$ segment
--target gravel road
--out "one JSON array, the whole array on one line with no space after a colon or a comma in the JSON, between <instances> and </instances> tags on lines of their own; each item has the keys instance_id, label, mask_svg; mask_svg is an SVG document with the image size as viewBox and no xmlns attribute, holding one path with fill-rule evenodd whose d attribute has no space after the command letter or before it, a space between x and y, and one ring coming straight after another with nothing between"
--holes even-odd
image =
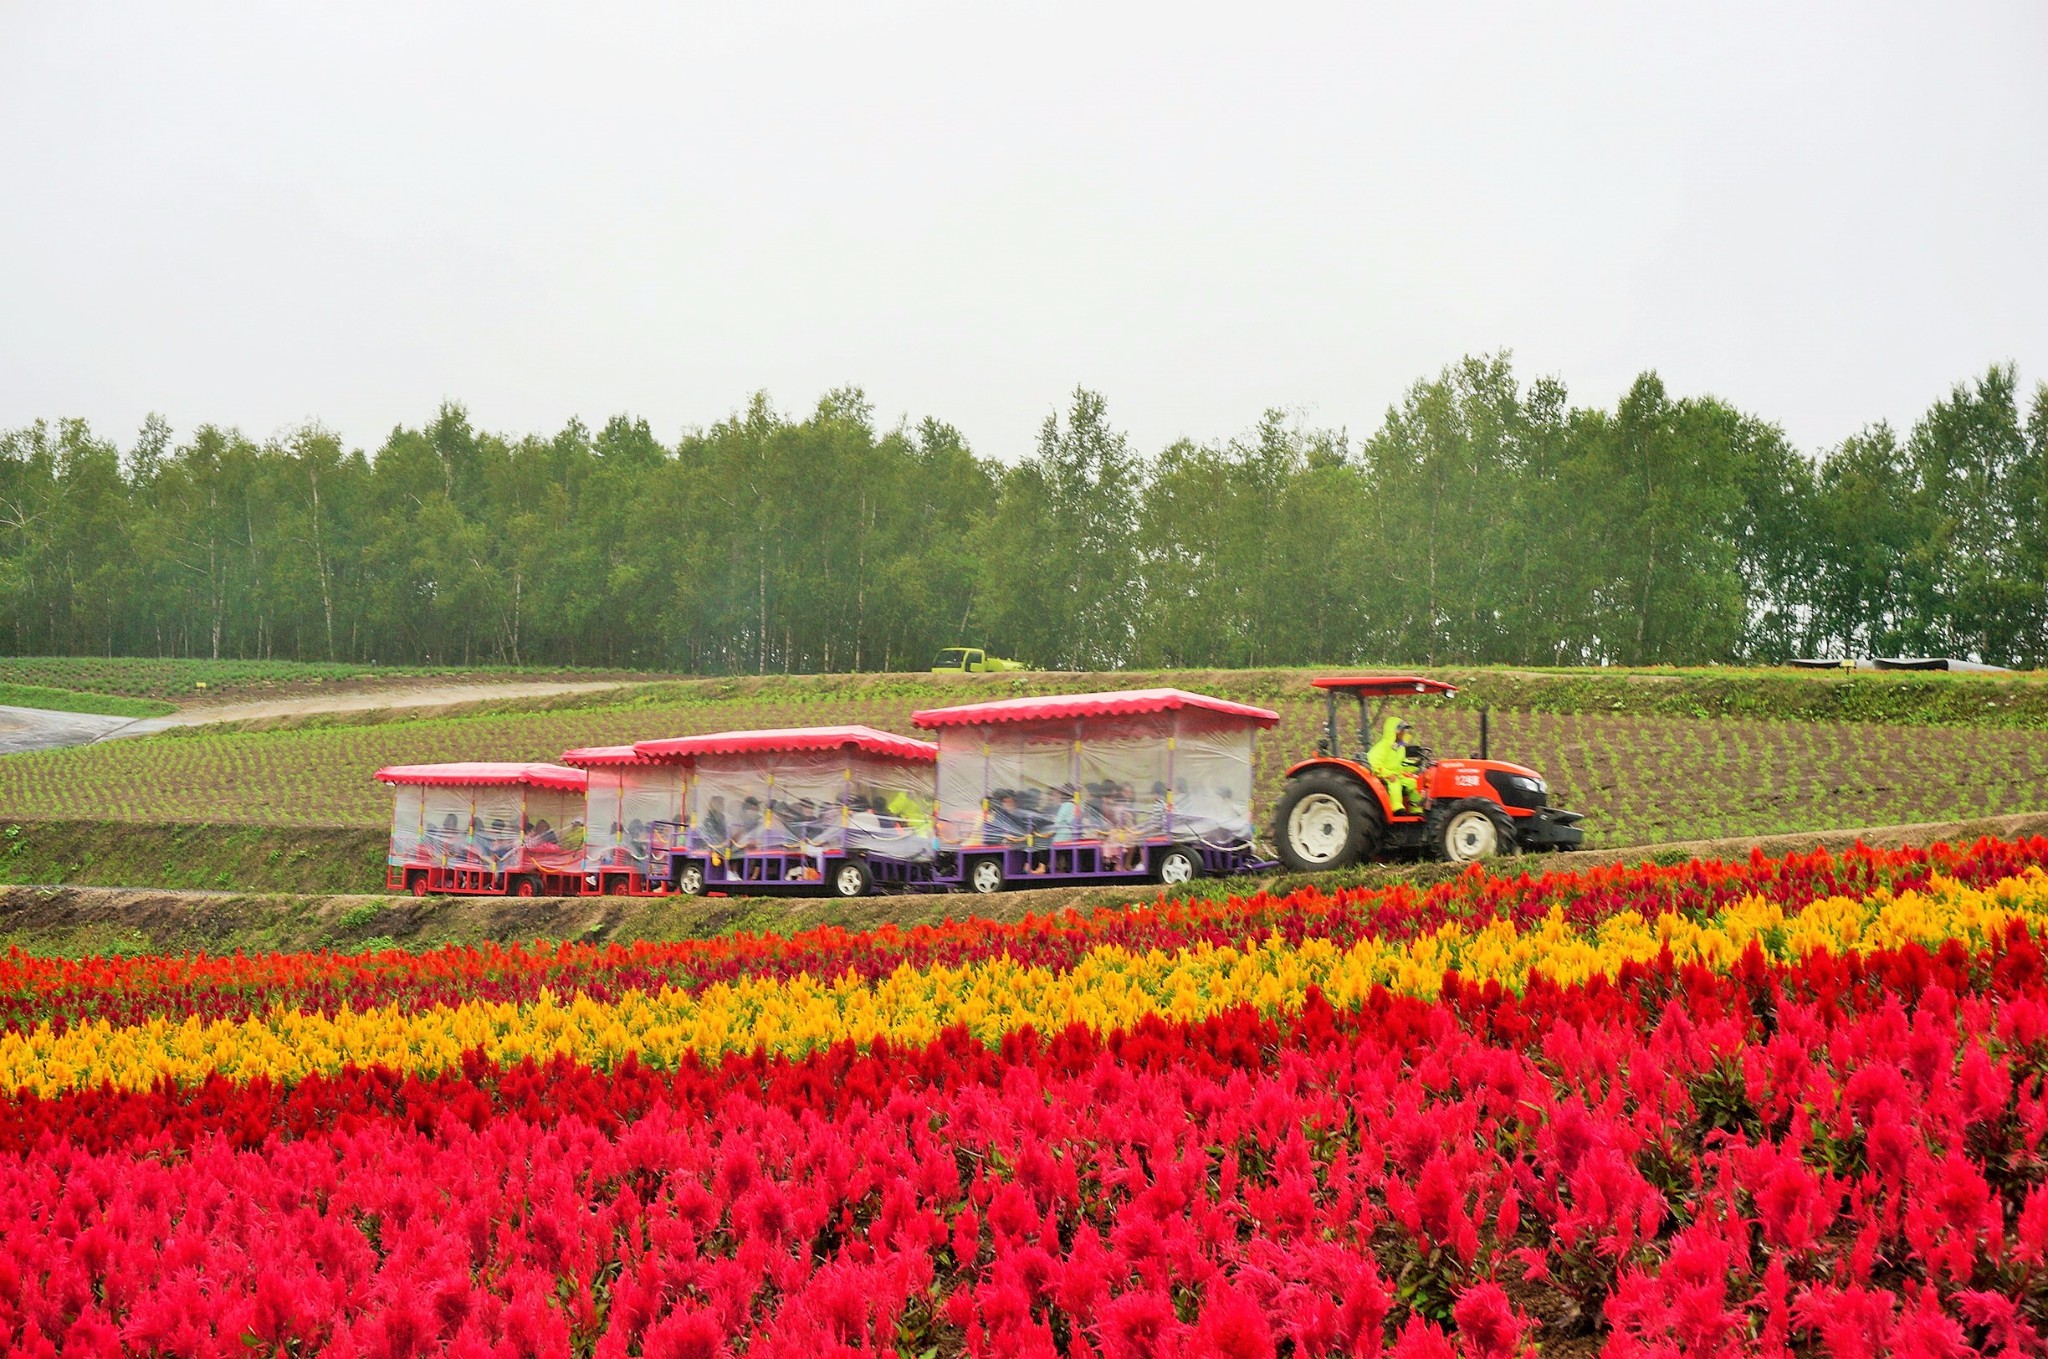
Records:
<instances>
[{"instance_id":1,"label":"gravel road","mask_svg":"<svg viewBox=\"0 0 2048 1359\"><path fill-rule=\"evenodd\" d=\"M446 706L481 701L599 691L622 687L617 680L449 684L401 684L387 688L275 698L255 701L194 704L166 716L141 719L25 708L0 705L0 756L152 734L177 727L318 713Z\"/></svg>"}]
</instances>

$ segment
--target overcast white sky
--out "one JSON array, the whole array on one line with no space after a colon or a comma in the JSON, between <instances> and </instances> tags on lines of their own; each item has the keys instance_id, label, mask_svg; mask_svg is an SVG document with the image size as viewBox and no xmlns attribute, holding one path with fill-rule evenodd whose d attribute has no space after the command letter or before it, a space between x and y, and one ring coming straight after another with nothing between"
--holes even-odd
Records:
<instances>
[{"instance_id":1,"label":"overcast white sky","mask_svg":"<svg viewBox=\"0 0 2048 1359\"><path fill-rule=\"evenodd\" d=\"M209 4L0 5L0 426L78 414L126 444L146 411L268 434L313 416L365 447L455 397L488 429L553 432L570 415L645 414L664 438L723 417L761 387L789 410L842 383L865 386L883 421L933 414L958 424L979 451L1014 458L1077 382L1100 389L1142 448L1239 432L1276 404L1362 436L1409 383L1465 353L1511 347L1523 377L1556 373L1582 402L1610 403L1641 368L1779 421L1810 450L1881 417L1905 424L1953 382L2014 359L2028 385L2048 375L2048 5L2040 4L1189 5L939 4L819 5Z\"/></svg>"}]
</instances>

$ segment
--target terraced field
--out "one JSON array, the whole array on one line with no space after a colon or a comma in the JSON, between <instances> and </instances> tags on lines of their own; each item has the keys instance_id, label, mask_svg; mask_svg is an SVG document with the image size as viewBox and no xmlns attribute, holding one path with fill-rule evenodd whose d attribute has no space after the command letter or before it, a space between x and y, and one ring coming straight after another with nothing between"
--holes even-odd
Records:
<instances>
[{"instance_id":1,"label":"terraced field","mask_svg":"<svg viewBox=\"0 0 2048 1359\"><path fill-rule=\"evenodd\" d=\"M1557 800L1587 813L1593 844L1612 845L1954 819L2048 808L2048 734L2037 730L1593 714L1494 713L1492 753L1533 766L1549 776ZM929 694L777 698L770 692L726 702L684 702L434 718L272 731L200 732L0 759L0 818L92 819L136 822L376 826L388 815L388 795L371 777L380 764L456 759L550 759L568 747L728 729L849 721L909 733L911 712L932 702ZM1284 722L1261 743L1257 796L1268 807L1286 765L1314 747L1322 713L1306 695L1277 700ZM1478 745L1478 715L1468 710L1419 704L1413 713L1426 741L1443 753L1468 753Z\"/></svg>"}]
</instances>

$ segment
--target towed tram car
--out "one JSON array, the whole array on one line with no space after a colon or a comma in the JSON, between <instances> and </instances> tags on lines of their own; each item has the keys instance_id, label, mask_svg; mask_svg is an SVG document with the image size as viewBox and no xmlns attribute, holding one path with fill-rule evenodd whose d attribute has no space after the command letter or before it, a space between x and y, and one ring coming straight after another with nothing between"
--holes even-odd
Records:
<instances>
[{"instance_id":1,"label":"towed tram car","mask_svg":"<svg viewBox=\"0 0 2048 1359\"><path fill-rule=\"evenodd\" d=\"M565 751L561 764L456 764L389 767L376 776L397 790L387 884L415 894L592 895L819 892L851 897L874 891L963 889L987 894L1013 886L1152 881L1168 885L1266 868L1254 849L1251 797L1255 735L1279 721L1272 711L1172 688L1012 699L920 711L912 720L938 737L933 743L858 725L726 732Z\"/></svg>"},{"instance_id":2,"label":"towed tram car","mask_svg":"<svg viewBox=\"0 0 2048 1359\"><path fill-rule=\"evenodd\" d=\"M1261 866L1254 850L1251 799L1255 734L1280 720L1274 711L1170 688L1017 698L916 712L913 722L937 735L936 879L985 894L1016 886L1147 880L1174 886L1202 875L1240 874Z\"/></svg>"},{"instance_id":3,"label":"towed tram car","mask_svg":"<svg viewBox=\"0 0 2048 1359\"><path fill-rule=\"evenodd\" d=\"M583 886L586 779L584 771L555 764L464 762L394 766L379 769L375 778L395 789L394 815L387 857L387 887L415 895L462 894L527 896L580 894Z\"/></svg>"},{"instance_id":4,"label":"towed tram car","mask_svg":"<svg viewBox=\"0 0 2048 1359\"><path fill-rule=\"evenodd\" d=\"M671 845L665 861L650 868L664 889L685 895L713 892L825 891L850 898L873 890L931 884L935 745L864 726L842 726L730 732L638 742L633 748L639 758L653 763L688 766L683 817L656 825L652 836Z\"/></svg>"},{"instance_id":5,"label":"towed tram car","mask_svg":"<svg viewBox=\"0 0 2048 1359\"><path fill-rule=\"evenodd\" d=\"M561 764L584 770L587 776L584 846L584 891L597 894L639 896L666 894L665 872L684 814L689 768L687 760L660 760L640 754L633 744L573 749L562 754Z\"/></svg>"}]
</instances>

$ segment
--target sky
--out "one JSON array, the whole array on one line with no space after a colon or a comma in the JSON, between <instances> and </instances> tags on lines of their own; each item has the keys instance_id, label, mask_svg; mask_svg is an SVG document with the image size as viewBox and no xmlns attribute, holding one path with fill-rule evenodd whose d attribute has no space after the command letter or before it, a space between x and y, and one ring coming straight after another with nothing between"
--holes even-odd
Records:
<instances>
[{"instance_id":1,"label":"sky","mask_svg":"<svg viewBox=\"0 0 2048 1359\"><path fill-rule=\"evenodd\" d=\"M1580 404L1611 404L1642 369L1775 421L1813 452L1880 418L1905 426L1955 383L2011 361L2031 389L2048 362L2048 5L2014 4L918 4L89 4L0 2L0 428L77 415L124 444L152 410L182 434L211 421L263 438L315 419L364 448L458 399L482 428L523 434L633 412L665 439L731 414L759 390L797 414L834 386L862 386L884 425L931 415L954 423L980 453L1017 458L1078 384L1100 391L1141 450L1241 433L1274 406L1363 438L1409 386L1465 354L1512 350L1521 377L1558 376Z\"/></svg>"}]
</instances>

